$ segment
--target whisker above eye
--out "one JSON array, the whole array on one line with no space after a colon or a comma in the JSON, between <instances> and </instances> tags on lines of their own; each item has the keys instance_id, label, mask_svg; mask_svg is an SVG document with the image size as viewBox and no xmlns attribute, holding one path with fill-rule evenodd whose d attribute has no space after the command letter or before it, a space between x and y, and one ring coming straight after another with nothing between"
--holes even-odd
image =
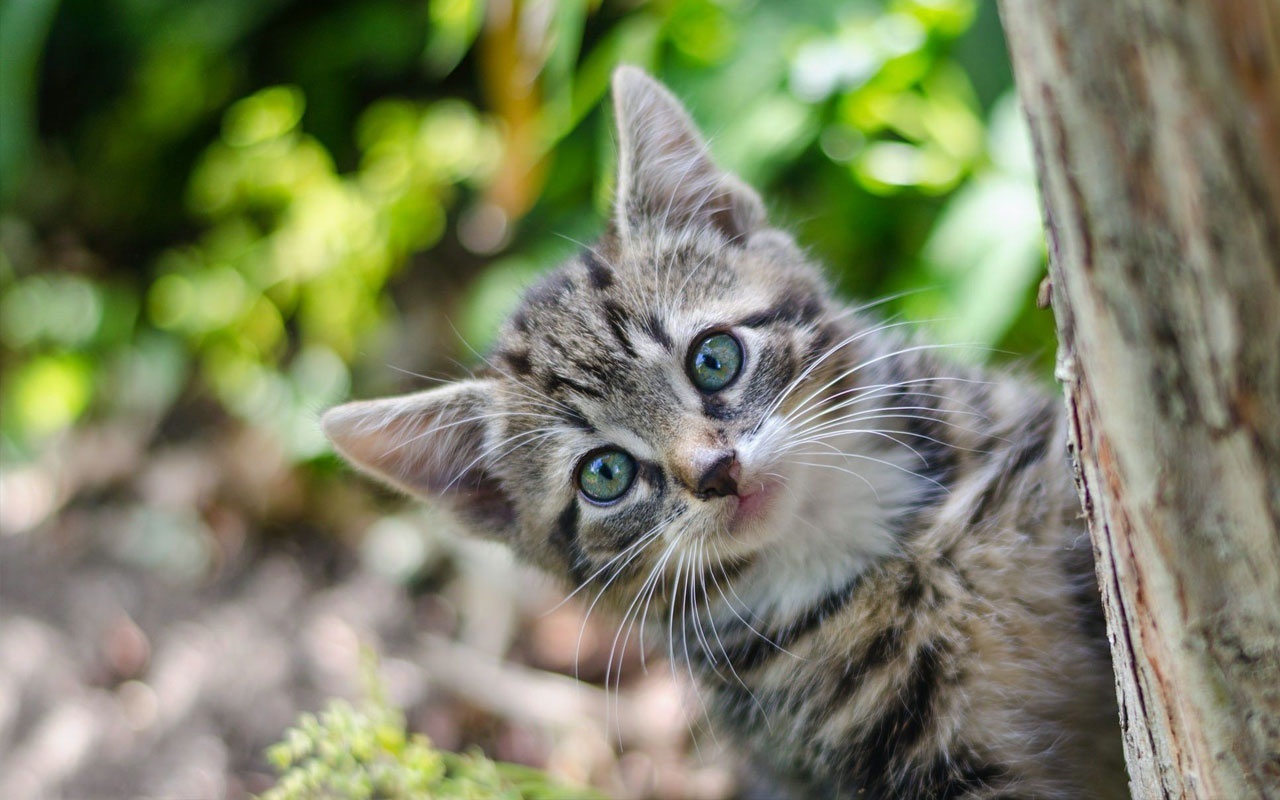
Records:
<instances>
[{"instance_id":1,"label":"whisker above eye","mask_svg":"<svg viewBox=\"0 0 1280 800\"><path fill-rule=\"evenodd\" d=\"M545 394L538 395L530 394L531 388L512 375L510 371L503 369L473 347L450 320L448 324L458 338L468 350L487 365L491 370L507 379L505 383L506 388L532 403L543 407L551 411L557 411L568 414L573 417L578 416L578 412L573 407Z\"/></svg>"},{"instance_id":2,"label":"whisker above eye","mask_svg":"<svg viewBox=\"0 0 1280 800\"><path fill-rule=\"evenodd\" d=\"M987 432L980 433L947 420L942 412L937 409L926 407L889 407L876 408L839 416L792 428L787 440L801 436L820 435L853 423L863 423L881 420L911 420L929 423L978 436L998 438ZM904 429L903 434L920 435L917 433ZM970 449L955 443L958 449ZM952 447L952 442L938 442ZM933 412L931 413L911 413L913 412Z\"/></svg>"},{"instance_id":3,"label":"whisker above eye","mask_svg":"<svg viewBox=\"0 0 1280 800\"><path fill-rule=\"evenodd\" d=\"M886 419L904 419L921 421L1005 443L1009 440L987 432L980 432L951 422L941 417L937 417L912 414L885 413L854 418L833 420L816 428L796 431L796 435L808 438L820 439L833 438L850 433L865 432L863 428L844 428L838 427L853 422L873 422ZM958 451L976 453L986 453L991 451L981 448L969 447L953 441L944 441L913 430L905 429L899 430L885 430L884 432L899 436L908 436L913 438L926 440Z\"/></svg>"},{"instance_id":4,"label":"whisker above eye","mask_svg":"<svg viewBox=\"0 0 1280 800\"><path fill-rule=\"evenodd\" d=\"M533 429L507 438L485 449L459 470L453 479L444 487L443 491L448 492L477 465L490 459L499 448L507 445L511 446L499 455L504 457L518 447L527 445L559 434L559 430L551 429Z\"/></svg>"},{"instance_id":5,"label":"whisker above eye","mask_svg":"<svg viewBox=\"0 0 1280 800\"><path fill-rule=\"evenodd\" d=\"M947 376L933 377L851 387L828 395L822 395L811 404L801 404L783 417L782 422L790 422L797 416L811 409L822 414L877 399L893 397L901 391L913 398L932 398L947 401L963 409L963 413L972 413L983 417L981 412L968 403L958 401L947 395L920 391L911 387L917 385L953 382L964 385L986 385L990 382ZM805 424L808 418L799 424Z\"/></svg>"},{"instance_id":6,"label":"whisker above eye","mask_svg":"<svg viewBox=\"0 0 1280 800\"><path fill-rule=\"evenodd\" d=\"M384 362L384 366L399 373L435 384L444 385L451 383L454 379L446 376L435 376L410 370L388 362Z\"/></svg>"},{"instance_id":7,"label":"whisker above eye","mask_svg":"<svg viewBox=\"0 0 1280 800\"><path fill-rule=\"evenodd\" d=\"M946 448L967 452L982 454L990 451L956 445L921 433L907 430L889 430L856 427L827 432L820 435L789 441L780 448L780 453L805 444L824 443L828 440L859 434L868 434L885 438L892 442L909 450L927 466L930 462L919 451L899 438L904 436L916 439L922 439Z\"/></svg>"},{"instance_id":8,"label":"whisker above eye","mask_svg":"<svg viewBox=\"0 0 1280 800\"><path fill-rule=\"evenodd\" d=\"M921 344L896 349L859 362L841 371L821 386L809 393L787 416L794 414L798 408L802 408L824 393L828 389L845 379L865 369L891 359L917 352L950 349L964 345L939 345ZM780 404L778 400L770 407L767 413L772 414Z\"/></svg>"},{"instance_id":9,"label":"whisker above eye","mask_svg":"<svg viewBox=\"0 0 1280 800\"><path fill-rule=\"evenodd\" d=\"M904 322L886 324L867 330L855 333L838 342L816 357L794 378L780 391L778 395L764 410L761 414L762 421L772 415L790 395L794 391L826 360L835 356L845 348L865 338L892 328L908 324Z\"/></svg>"},{"instance_id":10,"label":"whisker above eye","mask_svg":"<svg viewBox=\"0 0 1280 800\"><path fill-rule=\"evenodd\" d=\"M534 414L512 411L514 412L488 412L450 421L444 424L430 426L423 431L398 443L384 451L384 456L393 454L400 449L424 439L429 438L443 431L486 420L508 417L553 419L559 422L559 418L548 415ZM549 430L545 426L532 430Z\"/></svg>"},{"instance_id":11,"label":"whisker above eye","mask_svg":"<svg viewBox=\"0 0 1280 800\"><path fill-rule=\"evenodd\" d=\"M912 288L881 296L874 300L857 305L848 307L838 312L837 316L841 318L854 316L902 298L928 292L935 291L941 287L937 285Z\"/></svg>"},{"instance_id":12,"label":"whisker above eye","mask_svg":"<svg viewBox=\"0 0 1280 800\"><path fill-rule=\"evenodd\" d=\"M868 434L884 438L907 449L926 466L930 465L928 459L911 445L896 438L894 431L859 428L851 428L819 436L810 436L789 442L781 448L780 452L792 452L797 447L813 444L827 446L827 440L853 434ZM938 440L923 436L931 441L937 442Z\"/></svg>"},{"instance_id":13,"label":"whisker above eye","mask_svg":"<svg viewBox=\"0 0 1280 800\"><path fill-rule=\"evenodd\" d=\"M800 420L788 419L782 421L798 431L809 431L820 430L824 427L883 414L915 411L958 416L971 416L980 419L986 418L981 412L952 410L931 406L914 406L889 404L845 413L825 419L830 416L851 407L871 400L882 399L884 395L872 397L861 397L847 400L835 405L818 405L810 415ZM922 393L913 397L926 397Z\"/></svg>"}]
</instances>

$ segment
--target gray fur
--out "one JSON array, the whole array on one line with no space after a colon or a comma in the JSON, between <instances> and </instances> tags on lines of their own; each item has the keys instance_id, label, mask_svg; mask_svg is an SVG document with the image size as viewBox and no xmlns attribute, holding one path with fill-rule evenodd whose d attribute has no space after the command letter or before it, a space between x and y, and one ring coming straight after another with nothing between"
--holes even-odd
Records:
<instances>
[{"instance_id":1,"label":"gray fur","mask_svg":"<svg viewBox=\"0 0 1280 800\"><path fill-rule=\"evenodd\" d=\"M621 68L614 79L620 145L619 188L610 235L532 287L503 329L485 374L447 388L335 408L324 417L326 433L354 464L400 488L450 507L480 535L493 537L618 615L620 635L639 625L697 680L714 724L797 797L1093 798L1125 796L1125 783L1107 647L1102 635L1089 544L1069 477L1061 404L1009 376L949 364L902 325L887 325L838 305L821 274L788 235L768 225L756 193L716 167L685 111L666 90L636 69ZM740 378L719 393L700 393L685 372L689 347L709 331L731 331L747 354ZM610 505L595 504L578 493L574 472L581 458L601 446L621 447L640 464L632 490ZM693 490L699 471L727 452L736 462L737 495L708 497Z\"/></svg>"}]
</instances>

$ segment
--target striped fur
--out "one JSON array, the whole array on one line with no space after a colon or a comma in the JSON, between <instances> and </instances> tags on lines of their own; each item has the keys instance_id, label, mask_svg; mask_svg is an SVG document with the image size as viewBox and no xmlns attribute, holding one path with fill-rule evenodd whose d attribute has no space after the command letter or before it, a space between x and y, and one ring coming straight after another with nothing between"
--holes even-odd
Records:
<instances>
[{"instance_id":1,"label":"striped fur","mask_svg":"<svg viewBox=\"0 0 1280 800\"><path fill-rule=\"evenodd\" d=\"M618 642L633 629L696 679L712 722L780 785L801 798L1106 798L1126 795L1112 683L1088 542L1069 475L1061 404L1012 376L953 365L901 323L885 323L837 304L820 273L787 235L768 226L756 194L715 167L683 109L664 89L634 69L615 76L620 149L618 198L609 235L530 289L479 377L405 397L348 404L325 415L326 431L350 461L394 485L452 508L479 534L499 538L618 620ZM742 375L721 392L700 392L686 373L689 348L708 331L731 331L746 352ZM593 503L578 492L574 476L581 458L604 445L624 449L638 464L633 487L612 505ZM734 458L737 493L721 496L694 492L692 476L720 452Z\"/></svg>"}]
</instances>

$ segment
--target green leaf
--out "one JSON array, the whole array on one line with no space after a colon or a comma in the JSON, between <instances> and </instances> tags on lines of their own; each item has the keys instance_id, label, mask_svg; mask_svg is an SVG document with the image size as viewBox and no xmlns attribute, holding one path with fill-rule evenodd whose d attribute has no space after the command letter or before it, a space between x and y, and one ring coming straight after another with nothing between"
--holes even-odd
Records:
<instances>
[{"instance_id":1,"label":"green leaf","mask_svg":"<svg viewBox=\"0 0 1280 800\"><path fill-rule=\"evenodd\" d=\"M284 741L267 749L267 759L282 773L276 785L261 796L259 800L366 800L373 797L389 800L593 800L600 795L581 787L565 787L541 772L527 767L493 762L477 751L458 754L435 750L425 736L407 733L403 713L387 704L385 688L377 676L377 662L368 650L364 652L362 669L367 696L359 706L335 700L318 716L303 714L295 727L286 732Z\"/></svg>"}]
</instances>

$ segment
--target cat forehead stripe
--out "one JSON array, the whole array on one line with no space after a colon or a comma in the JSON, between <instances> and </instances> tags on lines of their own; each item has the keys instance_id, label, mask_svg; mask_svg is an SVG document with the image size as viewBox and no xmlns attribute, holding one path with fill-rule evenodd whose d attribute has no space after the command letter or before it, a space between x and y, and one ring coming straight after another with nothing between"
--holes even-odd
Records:
<instances>
[{"instance_id":1,"label":"cat forehead stripe","mask_svg":"<svg viewBox=\"0 0 1280 800\"><path fill-rule=\"evenodd\" d=\"M585 265L592 288L599 290L609 289L614 284L614 274L611 268L604 265L593 251L587 250L582 253L580 257Z\"/></svg>"}]
</instances>

